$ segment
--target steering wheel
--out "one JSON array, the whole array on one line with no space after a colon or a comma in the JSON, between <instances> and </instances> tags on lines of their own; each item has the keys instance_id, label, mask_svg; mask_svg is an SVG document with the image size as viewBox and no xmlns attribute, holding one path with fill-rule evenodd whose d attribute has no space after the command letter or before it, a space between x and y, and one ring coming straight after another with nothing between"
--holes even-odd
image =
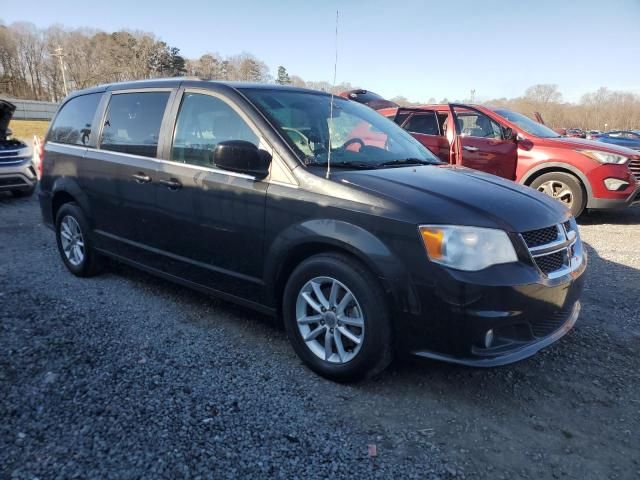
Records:
<instances>
[{"instance_id":1,"label":"steering wheel","mask_svg":"<svg viewBox=\"0 0 640 480\"><path fill-rule=\"evenodd\" d=\"M351 145L355 143L356 143L360 144L360 148L358 151L362 149L365 145L364 141L359 138L355 137L346 141L340 148L344 150L345 150Z\"/></svg>"}]
</instances>

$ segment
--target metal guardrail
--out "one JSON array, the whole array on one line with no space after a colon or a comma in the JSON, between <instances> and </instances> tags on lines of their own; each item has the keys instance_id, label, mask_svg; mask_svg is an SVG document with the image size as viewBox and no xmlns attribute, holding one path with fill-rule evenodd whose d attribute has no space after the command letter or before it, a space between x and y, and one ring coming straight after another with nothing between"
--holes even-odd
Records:
<instances>
[{"instance_id":1,"label":"metal guardrail","mask_svg":"<svg viewBox=\"0 0 640 480\"><path fill-rule=\"evenodd\" d=\"M4 98L8 101L12 103L16 106L16 110L13 115L13 119L18 120L43 120L50 121L53 117L58 108L59 104L50 102Z\"/></svg>"}]
</instances>

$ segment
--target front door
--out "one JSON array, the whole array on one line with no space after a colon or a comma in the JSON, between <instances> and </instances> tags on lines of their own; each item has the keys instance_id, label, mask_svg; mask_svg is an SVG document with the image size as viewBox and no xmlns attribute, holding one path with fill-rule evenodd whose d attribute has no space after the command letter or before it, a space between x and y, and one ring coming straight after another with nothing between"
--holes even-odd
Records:
<instances>
[{"instance_id":1,"label":"front door","mask_svg":"<svg viewBox=\"0 0 640 480\"><path fill-rule=\"evenodd\" d=\"M501 125L479 110L469 106L451 104L450 108L455 129L454 149L456 157L456 163L474 169L486 172L512 180L516 179L517 153L517 145L515 140L505 138L505 132Z\"/></svg>"},{"instance_id":2,"label":"front door","mask_svg":"<svg viewBox=\"0 0 640 480\"><path fill-rule=\"evenodd\" d=\"M172 142L168 149L168 160L161 163L158 179L157 204L157 224L154 229L155 246L159 252L158 259L160 269L216 290L242 296L257 301L262 290L264 219L267 183L248 175L222 170L213 165L212 159L214 147L220 142L230 140L245 140L259 146L260 138L255 128L250 126L245 115L222 98L208 91L186 89L177 101L179 105Z\"/></svg>"}]
</instances>

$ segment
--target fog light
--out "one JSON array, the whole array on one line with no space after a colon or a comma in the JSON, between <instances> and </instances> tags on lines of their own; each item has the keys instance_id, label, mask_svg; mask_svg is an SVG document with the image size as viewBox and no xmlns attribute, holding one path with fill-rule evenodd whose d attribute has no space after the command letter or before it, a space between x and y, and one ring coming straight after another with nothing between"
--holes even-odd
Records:
<instances>
[{"instance_id":1,"label":"fog light","mask_svg":"<svg viewBox=\"0 0 640 480\"><path fill-rule=\"evenodd\" d=\"M614 178L608 178L604 180L604 181L606 188L611 191L617 191L624 190L629 184L629 182L622 180Z\"/></svg>"},{"instance_id":2,"label":"fog light","mask_svg":"<svg viewBox=\"0 0 640 480\"><path fill-rule=\"evenodd\" d=\"M489 348L492 346L494 338L494 334L492 329L491 329L486 332L484 340L484 344L485 348Z\"/></svg>"}]
</instances>

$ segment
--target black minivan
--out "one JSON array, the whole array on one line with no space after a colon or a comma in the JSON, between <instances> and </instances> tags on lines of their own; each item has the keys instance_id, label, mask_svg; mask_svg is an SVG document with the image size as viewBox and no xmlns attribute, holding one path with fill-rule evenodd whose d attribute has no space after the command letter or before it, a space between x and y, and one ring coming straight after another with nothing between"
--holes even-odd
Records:
<instances>
[{"instance_id":1,"label":"black minivan","mask_svg":"<svg viewBox=\"0 0 640 480\"><path fill-rule=\"evenodd\" d=\"M364 105L317 91L271 85L224 83L176 78L115 84L76 92L62 103L47 134L39 198L44 222L55 230L58 248L65 266L76 276L96 275L107 256L173 281L282 318L294 350L309 367L323 376L342 381L355 380L383 370L397 351L473 366L496 366L526 358L563 336L577 321L586 260L576 223L564 206L538 192L485 173L443 164L405 131Z\"/></svg>"}]
</instances>

